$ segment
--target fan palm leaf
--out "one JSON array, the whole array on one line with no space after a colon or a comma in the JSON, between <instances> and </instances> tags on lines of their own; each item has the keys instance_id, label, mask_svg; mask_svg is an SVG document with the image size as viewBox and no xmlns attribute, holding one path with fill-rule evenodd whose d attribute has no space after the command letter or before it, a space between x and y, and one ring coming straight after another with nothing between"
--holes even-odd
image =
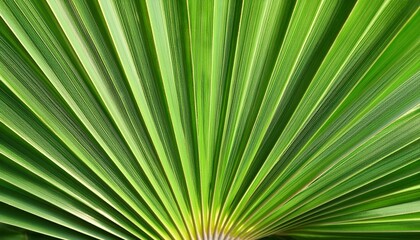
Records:
<instances>
[{"instance_id":1,"label":"fan palm leaf","mask_svg":"<svg viewBox=\"0 0 420 240\"><path fill-rule=\"evenodd\" d=\"M287 239L411 239L420 238L420 19L418 0L352 0L276 1L196 0L174 1L155 0L127 1L99 0L44 0L40 1L0 0L0 233L2 239L46 238L75 239Z\"/></svg>"}]
</instances>

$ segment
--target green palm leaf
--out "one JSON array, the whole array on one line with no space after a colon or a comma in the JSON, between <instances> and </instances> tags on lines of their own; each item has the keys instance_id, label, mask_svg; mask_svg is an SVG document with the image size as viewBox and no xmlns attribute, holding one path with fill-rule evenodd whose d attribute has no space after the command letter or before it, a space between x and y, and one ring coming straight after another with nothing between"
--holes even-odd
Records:
<instances>
[{"instance_id":1,"label":"green palm leaf","mask_svg":"<svg viewBox=\"0 0 420 240\"><path fill-rule=\"evenodd\" d=\"M38 1L0 0L0 239L13 239L254 239L420 239L420 28L419 0L397 0L232 1L217 0L202 1L194 0L179 1L147 0L136 1L46 0Z\"/></svg>"}]
</instances>

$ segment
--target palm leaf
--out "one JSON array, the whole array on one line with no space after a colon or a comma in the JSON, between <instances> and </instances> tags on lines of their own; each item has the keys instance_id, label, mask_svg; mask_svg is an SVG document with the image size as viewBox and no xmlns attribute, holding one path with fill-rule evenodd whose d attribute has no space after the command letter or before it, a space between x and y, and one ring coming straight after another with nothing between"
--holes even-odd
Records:
<instances>
[{"instance_id":1,"label":"palm leaf","mask_svg":"<svg viewBox=\"0 0 420 240\"><path fill-rule=\"evenodd\" d=\"M166 1L162 0L122 1L103 0L39 1L0 0L0 206L0 239L34 239L51 237L65 239L400 239L420 238L420 50L418 33L420 29L419 1L399 0L233 1L211 0Z\"/></svg>"}]
</instances>

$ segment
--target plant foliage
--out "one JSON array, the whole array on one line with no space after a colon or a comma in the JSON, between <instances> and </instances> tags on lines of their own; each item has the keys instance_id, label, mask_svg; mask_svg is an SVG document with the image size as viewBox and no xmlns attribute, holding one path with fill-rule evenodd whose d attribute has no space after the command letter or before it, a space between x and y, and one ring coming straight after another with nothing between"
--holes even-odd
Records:
<instances>
[{"instance_id":1,"label":"plant foliage","mask_svg":"<svg viewBox=\"0 0 420 240\"><path fill-rule=\"evenodd\" d=\"M416 0L242 0L0 0L0 224L10 239L25 239L25 231L5 226L10 225L62 239L259 239L266 237L289 239L420 239L420 1Z\"/></svg>"}]
</instances>

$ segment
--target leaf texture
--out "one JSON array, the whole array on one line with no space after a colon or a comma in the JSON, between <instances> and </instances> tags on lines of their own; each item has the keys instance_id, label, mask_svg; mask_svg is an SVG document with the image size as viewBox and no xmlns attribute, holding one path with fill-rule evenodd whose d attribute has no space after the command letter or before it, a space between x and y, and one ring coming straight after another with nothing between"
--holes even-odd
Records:
<instances>
[{"instance_id":1,"label":"leaf texture","mask_svg":"<svg viewBox=\"0 0 420 240\"><path fill-rule=\"evenodd\" d=\"M324 0L302 1L195 0L175 1L155 0L125 1L103 0L44 0L36 1L0 0L0 239L11 239L291 239L420 239L420 43L420 0Z\"/></svg>"}]
</instances>

